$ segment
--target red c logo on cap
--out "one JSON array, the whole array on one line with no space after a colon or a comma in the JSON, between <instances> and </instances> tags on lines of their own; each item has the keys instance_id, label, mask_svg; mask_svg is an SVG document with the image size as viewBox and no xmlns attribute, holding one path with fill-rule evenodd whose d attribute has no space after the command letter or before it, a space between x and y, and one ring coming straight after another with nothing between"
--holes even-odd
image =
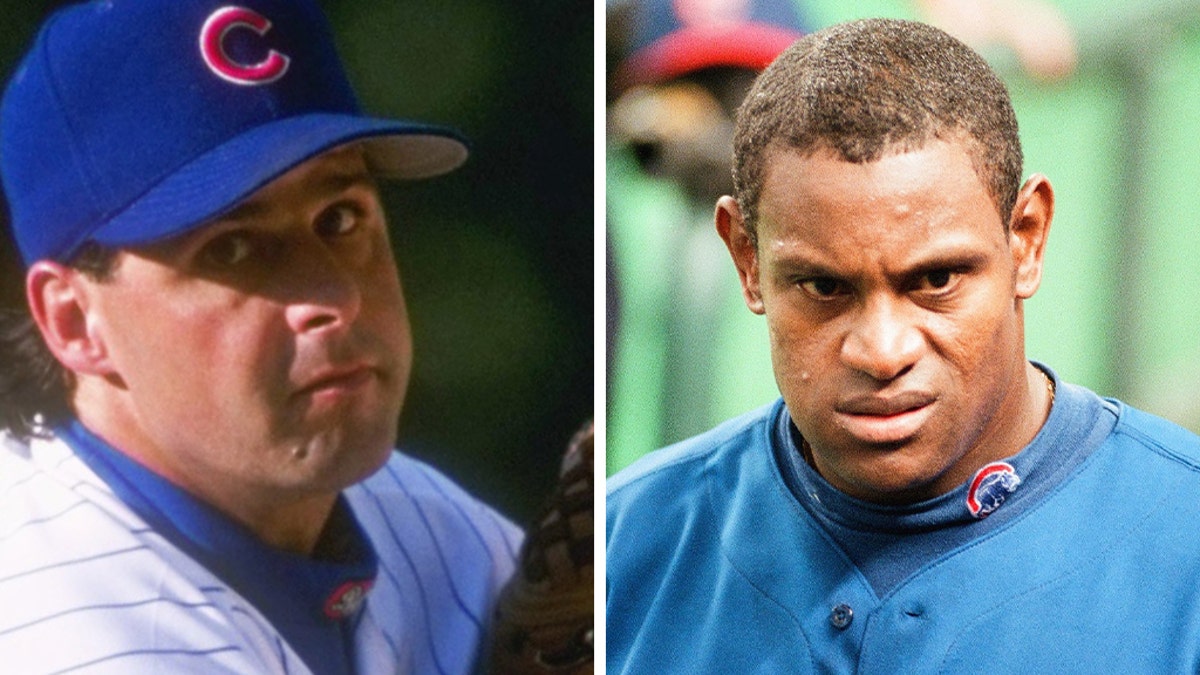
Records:
<instances>
[{"instance_id":1,"label":"red c logo on cap","mask_svg":"<svg viewBox=\"0 0 1200 675\"><path fill-rule=\"evenodd\" d=\"M272 49L264 60L254 64L242 64L233 60L224 49L224 39L235 28L248 28L261 36L267 33L272 25L268 19L258 13L244 7L228 6L217 10L205 21L199 36L200 50L206 65L216 74L227 81L241 85L259 85L274 82L285 74L290 64L290 58Z\"/></svg>"}]
</instances>

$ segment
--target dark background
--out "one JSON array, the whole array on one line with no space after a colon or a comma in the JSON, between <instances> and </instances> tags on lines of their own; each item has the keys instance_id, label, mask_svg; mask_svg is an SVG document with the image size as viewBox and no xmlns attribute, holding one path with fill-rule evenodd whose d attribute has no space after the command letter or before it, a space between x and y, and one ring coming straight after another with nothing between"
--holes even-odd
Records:
<instances>
[{"instance_id":1,"label":"dark background","mask_svg":"<svg viewBox=\"0 0 1200 675\"><path fill-rule=\"evenodd\" d=\"M375 115L418 119L459 128L472 142L472 157L459 172L427 181L383 187L414 332L415 366L401 427L400 445L411 454L428 460L517 521L527 522L550 489L568 438L593 412L593 11L591 2L526 3L515 0L386 0L326 0L321 2L333 25L339 50L365 109ZM0 70L5 81L49 10L69 3L3 0L0 4ZM21 302L20 269L6 240L0 263L0 302Z\"/></svg>"}]
</instances>

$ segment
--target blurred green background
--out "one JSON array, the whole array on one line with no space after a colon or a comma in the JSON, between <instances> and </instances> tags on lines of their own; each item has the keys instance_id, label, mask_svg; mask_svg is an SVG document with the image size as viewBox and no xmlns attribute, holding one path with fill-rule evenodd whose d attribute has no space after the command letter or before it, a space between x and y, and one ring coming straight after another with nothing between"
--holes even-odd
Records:
<instances>
[{"instance_id":1,"label":"blurred green background","mask_svg":"<svg viewBox=\"0 0 1200 675\"><path fill-rule=\"evenodd\" d=\"M1049 0L1061 11L1078 44L1078 65L1072 77L1049 83L1023 73L1012 52L1000 47L983 51L1010 87L1025 152L1025 171L1047 174L1056 190L1056 215L1049 239L1042 288L1026 305L1027 356L1052 366L1062 378L1121 399L1200 432L1200 185L1200 0ZM655 447L683 439L779 396L771 372L765 322L742 306L736 275L711 226L712 202L695 208L671 182L642 175L628 150L610 137L607 160L609 236L618 263L617 286L624 293L615 363L610 364L607 448L610 474ZM701 329L710 360L704 367L708 383L701 392L671 385L688 377L689 364L674 357L696 347L679 348L681 329L665 327L666 313L693 299L696 282L663 288L666 271L684 265L682 252L669 250L657 235L666 224L690 221L688 260L695 260L698 240L720 255L719 322ZM920 17L909 0L797 0L812 29L865 16ZM1013 23L1035 21L1011 2ZM679 409L699 407L702 415L684 416Z\"/></svg>"},{"instance_id":2,"label":"blurred green background","mask_svg":"<svg viewBox=\"0 0 1200 675\"><path fill-rule=\"evenodd\" d=\"M593 8L590 2L529 3L500 0L385 1L327 0L321 2L333 25L340 54L368 113L413 118L459 128L472 142L472 158L456 173L428 181L385 186L384 193L414 331L415 366L401 428L400 447L431 462L517 521L527 522L550 490L569 437L593 412ZM7 77L48 11L67 2L0 1L0 69ZM4 303L18 302L19 270L9 249L3 252Z\"/></svg>"}]
</instances>

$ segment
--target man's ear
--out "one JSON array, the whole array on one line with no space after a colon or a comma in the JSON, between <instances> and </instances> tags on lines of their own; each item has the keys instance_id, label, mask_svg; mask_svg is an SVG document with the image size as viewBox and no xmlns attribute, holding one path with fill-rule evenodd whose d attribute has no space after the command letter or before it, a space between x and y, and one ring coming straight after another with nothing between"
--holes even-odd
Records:
<instances>
[{"instance_id":1,"label":"man's ear","mask_svg":"<svg viewBox=\"0 0 1200 675\"><path fill-rule=\"evenodd\" d=\"M765 311L760 288L758 257L756 246L749 236L738 202L732 196L723 196L717 202L715 216L715 226L730 253L738 273L742 288L744 300L750 311L762 315Z\"/></svg>"},{"instance_id":2,"label":"man's ear","mask_svg":"<svg viewBox=\"0 0 1200 675\"><path fill-rule=\"evenodd\" d=\"M1042 274L1044 253L1054 211L1054 193L1049 181L1044 175L1034 174L1026 182L1019 192L1011 216L1009 237L1014 263L1016 296L1020 299L1027 299L1033 296L1040 285Z\"/></svg>"},{"instance_id":3,"label":"man's ear","mask_svg":"<svg viewBox=\"0 0 1200 675\"><path fill-rule=\"evenodd\" d=\"M88 294L89 284L78 271L52 261L39 261L32 265L26 274L26 296L31 313L49 350L70 371L81 374L106 375L112 371L104 341L95 329L95 324L90 314L92 309Z\"/></svg>"}]
</instances>

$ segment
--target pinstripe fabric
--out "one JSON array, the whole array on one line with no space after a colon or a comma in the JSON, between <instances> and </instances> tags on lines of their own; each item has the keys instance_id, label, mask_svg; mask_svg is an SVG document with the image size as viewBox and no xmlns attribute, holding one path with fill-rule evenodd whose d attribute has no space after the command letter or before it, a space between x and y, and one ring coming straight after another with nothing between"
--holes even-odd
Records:
<instances>
[{"instance_id":1,"label":"pinstripe fabric","mask_svg":"<svg viewBox=\"0 0 1200 675\"><path fill-rule=\"evenodd\" d=\"M383 635L402 672L447 674L469 672L477 655L475 647L483 637L495 597L515 568L515 550L519 542L519 530L429 467L398 453L379 473L345 493L355 513L372 538L380 563L380 571L366 609L370 621Z\"/></svg>"},{"instance_id":2,"label":"pinstripe fabric","mask_svg":"<svg viewBox=\"0 0 1200 675\"><path fill-rule=\"evenodd\" d=\"M301 674L310 672L293 650L256 608L150 527L58 439L36 440L27 445L0 435L0 671L19 673L184 673ZM355 633L355 654L359 673L470 673L497 591L513 570L520 531L431 468L397 453L380 472L344 493L379 557L379 574Z\"/></svg>"}]
</instances>

